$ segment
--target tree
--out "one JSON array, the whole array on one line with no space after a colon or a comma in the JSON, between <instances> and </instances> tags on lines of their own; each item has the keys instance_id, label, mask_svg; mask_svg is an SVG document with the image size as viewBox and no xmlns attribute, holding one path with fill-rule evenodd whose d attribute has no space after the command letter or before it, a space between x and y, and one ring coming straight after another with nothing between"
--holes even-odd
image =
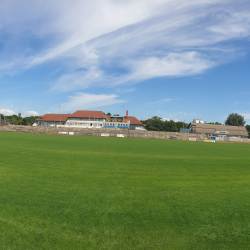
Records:
<instances>
[{"instance_id":1,"label":"tree","mask_svg":"<svg viewBox=\"0 0 250 250\"><path fill-rule=\"evenodd\" d=\"M238 126L244 126L246 122L245 120L244 122L244 117L236 113L233 113L228 116L226 122L225 120L225 125Z\"/></svg>"},{"instance_id":2,"label":"tree","mask_svg":"<svg viewBox=\"0 0 250 250\"><path fill-rule=\"evenodd\" d=\"M164 127L164 122L160 119L163 119L157 116L155 116L151 118L145 121L144 121L146 125L147 130L152 131L162 131L164 130L163 125Z\"/></svg>"},{"instance_id":3,"label":"tree","mask_svg":"<svg viewBox=\"0 0 250 250\"><path fill-rule=\"evenodd\" d=\"M222 125L221 123L217 122L213 123L215 122L210 122L206 124L209 124Z\"/></svg>"},{"instance_id":4,"label":"tree","mask_svg":"<svg viewBox=\"0 0 250 250\"><path fill-rule=\"evenodd\" d=\"M248 132L249 136L248 136L250 139L250 125L246 125L246 128Z\"/></svg>"},{"instance_id":5,"label":"tree","mask_svg":"<svg viewBox=\"0 0 250 250\"><path fill-rule=\"evenodd\" d=\"M121 116L118 114L114 114L114 116Z\"/></svg>"}]
</instances>

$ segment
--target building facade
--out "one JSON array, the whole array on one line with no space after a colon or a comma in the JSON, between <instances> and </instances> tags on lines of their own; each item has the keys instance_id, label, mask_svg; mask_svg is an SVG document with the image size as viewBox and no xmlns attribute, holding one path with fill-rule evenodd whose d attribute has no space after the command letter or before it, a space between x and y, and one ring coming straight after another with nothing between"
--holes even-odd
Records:
<instances>
[{"instance_id":1,"label":"building facade","mask_svg":"<svg viewBox=\"0 0 250 250\"><path fill-rule=\"evenodd\" d=\"M245 127L243 126L238 126L220 125L212 124L194 123L190 123L189 126L189 131L190 133L194 133L203 134L210 137L215 137L219 139L222 138L236 137L237 138L246 138L248 137L248 133Z\"/></svg>"},{"instance_id":2,"label":"building facade","mask_svg":"<svg viewBox=\"0 0 250 250\"><path fill-rule=\"evenodd\" d=\"M94 128L100 128L104 127L109 128L120 128L136 130L135 129L145 130L144 126L136 117L125 115L127 116L110 116L106 115L101 111L91 111L79 110L71 114L46 114L37 119L33 122L32 126L47 126L70 127Z\"/></svg>"}]
</instances>

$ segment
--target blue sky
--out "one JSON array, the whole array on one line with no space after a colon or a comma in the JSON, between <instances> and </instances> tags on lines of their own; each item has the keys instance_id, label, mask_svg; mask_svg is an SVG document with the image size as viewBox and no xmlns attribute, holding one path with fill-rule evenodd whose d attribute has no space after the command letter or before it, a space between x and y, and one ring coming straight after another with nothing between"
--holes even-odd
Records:
<instances>
[{"instance_id":1,"label":"blue sky","mask_svg":"<svg viewBox=\"0 0 250 250\"><path fill-rule=\"evenodd\" d=\"M101 110L122 115L123 109L140 119L146 119L155 115L168 119L191 122L194 118L209 122L224 122L229 113L236 112L244 116L246 121L250 124L250 2L245 0L125 0L97 0L93 1L81 0L32 1L6 0L0 2L0 113L8 115L21 112L22 116L41 115L48 113L58 113L59 103L62 113L71 113L77 110Z\"/></svg>"}]
</instances>

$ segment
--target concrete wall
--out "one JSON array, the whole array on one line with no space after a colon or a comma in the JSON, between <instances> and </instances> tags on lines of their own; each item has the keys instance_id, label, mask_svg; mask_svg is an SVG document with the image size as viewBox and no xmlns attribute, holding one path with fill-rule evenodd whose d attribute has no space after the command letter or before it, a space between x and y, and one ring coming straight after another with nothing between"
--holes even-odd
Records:
<instances>
[{"instance_id":1,"label":"concrete wall","mask_svg":"<svg viewBox=\"0 0 250 250\"><path fill-rule=\"evenodd\" d=\"M0 126L0 131L21 132L28 133L51 134L58 134L59 131L64 132L74 132L75 135L84 136L90 133L94 136L101 136L101 133L107 133L111 137L115 137L119 134L124 134L124 137L131 138L142 138L155 139L178 140L189 140L189 138L196 138L196 141L203 141L205 138L205 136L200 134L181 133L171 132L144 131L131 130L125 129L103 128L96 129L96 128L72 128L63 127L59 128L55 127L45 127L12 125L6 126Z\"/></svg>"}]
</instances>

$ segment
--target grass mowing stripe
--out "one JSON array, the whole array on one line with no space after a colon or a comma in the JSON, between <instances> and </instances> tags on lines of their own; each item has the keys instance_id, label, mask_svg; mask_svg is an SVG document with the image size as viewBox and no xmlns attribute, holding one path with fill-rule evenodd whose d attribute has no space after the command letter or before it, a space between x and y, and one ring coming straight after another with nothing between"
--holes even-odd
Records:
<instances>
[{"instance_id":1,"label":"grass mowing stripe","mask_svg":"<svg viewBox=\"0 0 250 250\"><path fill-rule=\"evenodd\" d=\"M5 146L0 148L0 240L2 249L249 249L250 220L249 144L208 144L196 142L110 138L86 137L28 134L0 132L0 143Z\"/></svg>"}]
</instances>

